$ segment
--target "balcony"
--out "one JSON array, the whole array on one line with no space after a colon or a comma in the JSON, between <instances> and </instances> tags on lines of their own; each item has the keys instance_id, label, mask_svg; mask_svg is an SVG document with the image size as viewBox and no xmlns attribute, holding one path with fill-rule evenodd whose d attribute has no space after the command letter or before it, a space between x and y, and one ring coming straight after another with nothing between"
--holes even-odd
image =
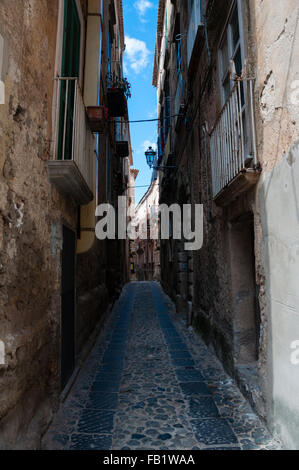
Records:
<instances>
[{"instance_id":1,"label":"balcony","mask_svg":"<svg viewBox=\"0 0 299 470\"><path fill-rule=\"evenodd\" d=\"M198 51L198 47L197 47L200 36L200 33L203 28L202 15L201 0L193 0L193 5L190 20L187 37L187 64L189 69L194 61L196 54Z\"/></svg>"},{"instance_id":2,"label":"balcony","mask_svg":"<svg viewBox=\"0 0 299 470\"><path fill-rule=\"evenodd\" d=\"M128 125L123 121L118 120L116 123L116 152L119 157L124 158L129 156L129 142Z\"/></svg>"},{"instance_id":3,"label":"balcony","mask_svg":"<svg viewBox=\"0 0 299 470\"><path fill-rule=\"evenodd\" d=\"M88 119L81 92L77 78L57 78L57 93L56 116L54 144L53 160L48 161L48 172L50 181L57 186L62 193L73 198L78 205L83 205L88 203L93 200L93 184L95 161L95 143L94 138L88 123Z\"/></svg>"},{"instance_id":4,"label":"balcony","mask_svg":"<svg viewBox=\"0 0 299 470\"><path fill-rule=\"evenodd\" d=\"M124 117L127 113L127 102L125 94L123 89L117 88L108 88L107 91L107 98L109 111L109 115L112 117Z\"/></svg>"},{"instance_id":5,"label":"balcony","mask_svg":"<svg viewBox=\"0 0 299 470\"><path fill-rule=\"evenodd\" d=\"M247 105L242 104L242 98L243 94L242 87L245 86L238 81L232 90L211 133L210 145L212 176L212 184L213 196L217 204L222 205L226 205L242 193L249 190L257 181L259 177L260 171L258 167L256 146L255 127L254 109L253 102L253 80L247 80L248 96Z\"/></svg>"}]
</instances>

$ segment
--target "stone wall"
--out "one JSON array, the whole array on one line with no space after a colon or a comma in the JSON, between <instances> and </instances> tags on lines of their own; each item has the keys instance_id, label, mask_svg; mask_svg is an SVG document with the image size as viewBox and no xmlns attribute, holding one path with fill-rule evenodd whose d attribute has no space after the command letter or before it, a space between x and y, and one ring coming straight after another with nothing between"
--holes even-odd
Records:
<instances>
[{"instance_id":1,"label":"stone wall","mask_svg":"<svg viewBox=\"0 0 299 470\"><path fill-rule=\"evenodd\" d=\"M298 448L298 404L295 399L298 388L298 376L295 365L290 362L291 342L298 339L298 300L295 287L298 283L298 215L297 164L299 123L298 118L299 61L298 1L290 0L282 2L262 1L242 1L247 76L254 78L254 101L256 124L258 159L263 170L258 184L224 206L215 205L211 189L211 170L210 135L222 108L220 95L218 51L222 34L231 3L221 0L203 2L204 11L207 4L210 9L206 35L203 27L197 47L196 66L189 72L186 65L187 43L182 40L186 112L184 122L176 133L172 127L172 150L178 170L166 183L162 181L161 197L164 203L180 202L180 190L195 203L204 204L204 244L202 249L187 256L176 242L162 243L162 278L164 286L174 299L179 297L176 309L186 315L192 301L191 317L193 324L222 361L229 373L237 379L241 389L274 433L278 434L289 448ZM187 31L189 22L187 7L176 3L176 9L180 14L181 30ZM182 259L184 265L188 260L188 282L186 274L179 271ZM175 74L171 74L171 97L176 91ZM172 254L170 263L169 246Z\"/></svg>"},{"instance_id":2,"label":"stone wall","mask_svg":"<svg viewBox=\"0 0 299 470\"><path fill-rule=\"evenodd\" d=\"M1 230L0 247L1 251L0 294L0 335L5 344L6 366L0 366L0 391L1 397L0 420L0 448L8 448L13 445L25 448L38 445L38 437L48 424L57 395L58 365L60 294L60 257L62 245L61 224L63 218L70 226L75 226L76 212L73 203L64 199L49 182L45 162L48 158L51 138L53 75L55 56L58 1L18 1L18 7L11 1L5 0L0 4L1 32L6 40L9 60L7 74L5 78L5 105L0 106L1 149L0 154L0 210Z\"/></svg>"},{"instance_id":3,"label":"stone wall","mask_svg":"<svg viewBox=\"0 0 299 470\"><path fill-rule=\"evenodd\" d=\"M248 61L248 75L256 77L254 96L257 134L258 156L263 172L258 185L248 193L241 196L225 208L219 208L208 201L208 174L205 167L204 134L200 136L201 157L195 191L197 201L205 204L205 240L203 249L195 255L195 278L194 317L197 328L212 345L230 373L238 380L241 388L274 433L278 434L289 448L299 448L295 430L298 425L298 408L294 398L298 387L294 365L290 363L290 343L298 337L298 303L292 286L298 278L296 249L298 237L298 219L296 215L297 192L293 182L296 178L296 162L298 134L298 106L291 102L298 71L299 36L297 26L298 5L290 0L283 3L261 2L243 2L244 31ZM233 236L237 222L244 227L246 214L251 214L254 225L254 243L255 279L259 304L256 331L252 331L254 322L250 320L251 307L242 321L237 303L242 302L244 312L244 298L237 298L241 291L234 288L235 280L242 277L242 258L233 260L239 250L238 239ZM216 47L223 22L217 20L215 14L215 21L209 25L209 37L213 66L200 104L198 128L205 122L210 130L221 108L219 96L219 79L217 73ZM199 67L200 81L208 68L208 56L204 51ZM246 350L250 344L253 352L244 354L245 360L240 359L240 348ZM257 361L254 368L254 347L256 347ZM243 252L244 263L248 252L247 247Z\"/></svg>"},{"instance_id":4,"label":"stone wall","mask_svg":"<svg viewBox=\"0 0 299 470\"><path fill-rule=\"evenodd\" d=\"M63 239L62 228L64 224L76 232L78 225L78 208L72 199L59 193L54 185L50 184L47 171L47 160L51 158L53 96L59 0L3 0L0 5L0 34L5 40L7 64L2 70L1 78L5 85L5 104L0 106L0 340L5 344L5 364L0 366L0 448L38 448L40 439L59 404L60 385L61 261ZM90 250L77 256L76 352L77 356L108 305L108 299L106 286L104 247L95 241ZM81 1L84 15L87 2Z\"/></svg>"}]
</instances>

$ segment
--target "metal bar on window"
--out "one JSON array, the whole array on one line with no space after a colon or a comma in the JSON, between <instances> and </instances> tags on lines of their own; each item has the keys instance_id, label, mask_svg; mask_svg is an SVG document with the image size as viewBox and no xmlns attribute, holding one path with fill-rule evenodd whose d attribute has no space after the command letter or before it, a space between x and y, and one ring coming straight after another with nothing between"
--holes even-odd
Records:
<instances>
[{"instance_id":1,"label":"metal bar on window","mask_svg":"<svg viewBox=\"0 0 299 470\"><path fill-rule=\"evenodd\" d=\"M55 114L56 112L55 124L54 143L54 160L58 159L57 158L58 150L59 141L58 143L59 119L59 111L60 107L59 105L60 101L61 89L61 81L57 81L57 86L56 93L57 91L56 98L56 107Z\"/></svg>"},{"instance_id":2,"label":"metal bar on window","mask_svg":"<svg viewBox=\"0 0 299 470\"><path fill-rule=\"evenodd\" d=\"M255 167L257 164L257 152L256 139L255 122L254 109L253 90L253 81L251 80L249 81L250 87L250 101L251 121L252 141L252 146L254 163Z\"/></svg>"},{"instance_id":3,"label":"metal bar on window","mask_svg":"<svg viewBox=\"0 0 299 470\"><path fill-rule=\"evenodd\" d=\"M66 96L64 114L63 132L63 136L62 153L62 160L65 160L65 150L66 132L67 115L68 105L68 94L69 86L69 82L67 79L66 84Z\"/></svg>"},{"instance_id":4,"label":"metal bar on window","mask_svg":"<svg viewBox=\"0 0 299 470\"><path fill-rule=\"evenodd\" d=\"M93 190L93 160L95 141L92 133L89 127L86 111L82 95L78 81L78 77L59 77L55 79L58 81L57 92L56 123L54 150L54 159L57 159L59 144L59 131L60 115L62 122L62 144L61 161L68 159L73 160L78 168L91 191ZM73 99L73 110L67 108L72 104L69 99ZM66 155L66 148L69 148L70 155ZM62 93L65 93L65 101L62 100ZM67 142L69 139L71 142L71 149ZM70 84L73 84L74 90L71 88ZM65 86L61 85L66 82ZM70 128L66 129L69 124ZM71 132L71 136L67 134ZM63 111L61 108L64 107Z\"/></svg>"},{"instance_id":5,"label":"metal bar on window","mask_svg":"<svg viewBox=\"0 0 299 470\"><path fill-rule=\"evenodd\" d=\"M74 160L74 159L75 139L77 134L77 130L75 124L77 120L76 118L77 112L77 81L75 81L74 100L73 120L73 124L72 141L72 160Z\"/></svg>"},{"instance_id":6,"label":"metal bar on window","mask_svg":"<svg viewBox=\"0 0 299 470\"><path fill-rule=\"evenodd\" d=\"M241 85L239 80L238 79L237 86L238 92L239 108L240 122L241 140L241 153L242 165L244 168L245 163L244 146L244 141L243 122L242 104L241 95Z\"/></svg>"}]
</instances>

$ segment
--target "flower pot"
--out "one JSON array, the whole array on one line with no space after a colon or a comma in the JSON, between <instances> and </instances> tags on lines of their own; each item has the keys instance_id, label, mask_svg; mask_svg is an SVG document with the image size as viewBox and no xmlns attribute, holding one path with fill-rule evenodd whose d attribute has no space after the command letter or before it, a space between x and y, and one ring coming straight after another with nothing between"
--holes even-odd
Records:
<instances>
[{"instance_id":1,"label":"flower pot","mask_svg":"<svg viewBox=\"0 0 299 470\"><path fill-rule=\"evenodd\" d=\"M91 107L87 107L87 112L89 124L91 131L97 133L104 133L104 131L106 123L106 115L105 108L102 106L89 106Z\"/></svg>"}]
</instances>

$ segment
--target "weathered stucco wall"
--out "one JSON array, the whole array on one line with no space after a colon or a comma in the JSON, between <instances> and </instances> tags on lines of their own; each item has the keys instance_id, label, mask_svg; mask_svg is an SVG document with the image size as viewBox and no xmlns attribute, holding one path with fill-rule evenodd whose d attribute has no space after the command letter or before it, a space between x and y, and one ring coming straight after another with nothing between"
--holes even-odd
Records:
<instances>
[{"instance_id":1,"label":"weathered stucco wall","mask_svg":"<svg viewBox=\"0 0 299 470\"><path fill-rule=\"evenodd\" d=\"M273 429L280 435L288 449L299 449L299 443L298 431L299 425L299 412L298 393L299 383L298 364L291 361L293 350L291 346L294 341L299 340L299 301L298 290L299 268L299 190L297 182L299 175L299 140L289 151L278 165L270 172L264 174L259 190L259 197L262 225L261 255L265 276L265 288L263 296L264 313L267 317L267 329L266 333L267 349L265 390L268 396L269 415Z\"/></svg>"},{"instance_id":2,"label":"weathered stucco wall","mask_svg":"<svg viewBox=\"0 0 299 470\"><path fill-rule=\"evenodd\" d=\"M259 157L263 166L263 173L258 186L257 201L258 217L262 225L257 229L257 262L259 276L261 280L260 299L263 327L261 339L260 376L267 405L267 413L268 423L289 449L299 449L299 413L298 396L299 382L298 365L291 362L292 342L299 339L299 303L298 290L299 268L299 211L298 204L299 192L298 188L299 164L299 80L299 8L297 0L285 0L281 2L272 2L268 1L261 2L255 1L250 12L254 32L253 39L258 45L255 52L257 64L256 68L258 101L257 120Z\"/></svg>"}]
</instances>

